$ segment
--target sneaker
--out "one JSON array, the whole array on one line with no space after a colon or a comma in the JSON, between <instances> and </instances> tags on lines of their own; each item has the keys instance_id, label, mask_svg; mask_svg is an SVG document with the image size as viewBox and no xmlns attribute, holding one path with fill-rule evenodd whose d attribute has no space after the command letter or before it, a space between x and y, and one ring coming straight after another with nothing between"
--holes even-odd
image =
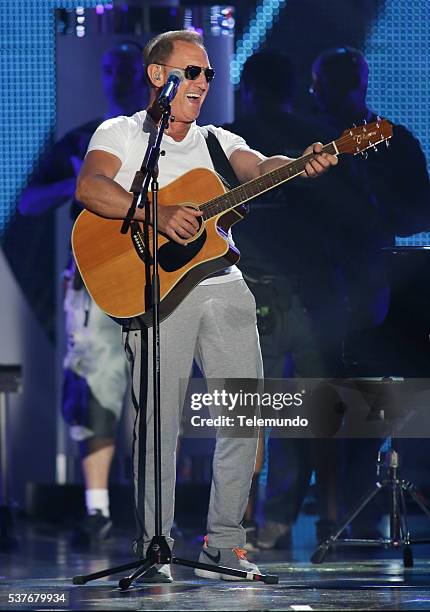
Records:
<instances>
[{"instance_id":1,"label":"sneaker","mask_svg":"<svg viewBox=\"0 0 430 612\"><path fill-rule=\"evenodd\" d=\"M244 549L248 552L255 552L259 550L257 542L257 525L255 521L249 520L243 520L242 525L245 530L246 534L246 543Z\"/></svg>"},{"instance_id":2,"label":"sneaker","mask_svg":"<svg viewBox=\"0 0 430 612\"><path fill-rule=\"evenodd\" d=\"M74 531L71 538L71 542L72 546L88 546L94 543L105 541L110 537L113 525L111 519L103 515L101 510L96 510L94 514L88 515L86 517L83 521Z\"/></svg>"},{"instance_id":3,"label":"sneaker","mask_svg":"<svg viewBox=\"0 0 430 612\"><path fill-rule=\"evenodd\" d=\"M269 550L267 549L285 549L291 547L291 529L290 524L272 521L267 521L264 526L259 532L257 544L261 549Z\"/></svg>"},{"instance_id":4,"label":"sneaker","mask_svg":"<svg viewBox=\"0 0 430 612\"><path fill-rule=\"evenodd\" d=\"M154 566L143 575L135 581L140 584L151 583L172 583L173 581L169 564L163 564Z\"/></svg>"},{"instance_id":5,"label":"sneaker","mask_svg":"<svg viewBox=\"0 0 430 612\"><path fill-rule=\"evenodd\" d=\"M213 548L208 545L208 539L206 535L203 548L200 554L198 562L216 566L221 566L244 571L255 574L261 574L258 568L255 564L249 562L246 557L247 551L237 547L232 549L226 548ZM238 581L244 579L234 576L195 568L194 572L196 576L211 579L219 579L231 581Z\"/></svg>"}]
</instances>

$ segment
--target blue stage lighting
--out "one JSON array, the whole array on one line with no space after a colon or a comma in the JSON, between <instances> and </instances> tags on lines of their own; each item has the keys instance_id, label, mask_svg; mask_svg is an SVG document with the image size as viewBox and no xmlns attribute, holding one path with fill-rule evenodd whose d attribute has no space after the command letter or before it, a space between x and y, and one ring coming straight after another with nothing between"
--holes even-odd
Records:
<instances>
[{"instance_id":1,"label":"blue stage lighting","mask_svg":"<svg viewBox=\"0 0 430 612\"><path fill-rule=\"evenodd\" d=\"M364 51L369 63L370 73L368 96L369 106L395 122L405 125L420 141L430 169L430 118L428 109L430 97L430 55L429 51L430 29L429 3L409 0L391 0L382 6L369 32ZM396 243L403 246L421 246L430 244L430 233L423 233L407 238L397 238Z\"/></svg>"},{"instance_id":2,"label":"blue stage lighting","mask_svg":"<svg viewBox=\"0 0 430 612\"><path fill-rule=\"evenodd\" d=\"M0 156L0 238L14 214L17 200L28 179L31 174L44 147L49 145L55 129L56 107L55 40L55 8L79 9L79 15L83 16L85 8L108 5L101 0L21 0L14 1L1 0L0 38L2 46L2 60L0 68L0 85L2 93L0 100L1 129L0 138L2 145Z\"/></svg>"},{"instance_id":3,"label":"blue stage lighting","mask_svg":"<svg viewBox=\"0 0 430 612\"><path fill-rule=\"evenodd\" d=\"M230 77L232 84L237 85L240 81L240 76L246 59L256 51L265 40L282 8L284 7L286 0L261 0L255 10L255 12L243 34L243 37L236 42L236 52L230 64Z\"/></svg>"}]
</instances>

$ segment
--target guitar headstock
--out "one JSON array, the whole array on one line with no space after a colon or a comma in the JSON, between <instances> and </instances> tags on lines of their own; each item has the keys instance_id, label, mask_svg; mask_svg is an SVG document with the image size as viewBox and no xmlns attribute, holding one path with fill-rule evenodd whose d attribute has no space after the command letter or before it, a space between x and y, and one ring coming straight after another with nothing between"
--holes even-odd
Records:
<instances>
[{"instance_id":1,"label":"guitar headstock","mask_svg":"<svg viewBox=\"0 0 430 612\"><path fill-rule=\"evenodd\" d=\"M385 119L380 119L371 123L345 130L342 135L335 143L339 153L348 153L356 155L363 152L372 147L376 148L379 143L385 142L388 147L388 140L392 137L393 129L391 123Z\"/></svg>"}]
</instances>

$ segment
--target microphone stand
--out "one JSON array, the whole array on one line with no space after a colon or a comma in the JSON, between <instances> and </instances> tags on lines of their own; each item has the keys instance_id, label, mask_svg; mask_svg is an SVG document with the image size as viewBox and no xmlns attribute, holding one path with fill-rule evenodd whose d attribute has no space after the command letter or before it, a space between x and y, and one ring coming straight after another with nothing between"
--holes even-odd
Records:
<instances>
[{"instance_id":1,"label":"microphone stand","mask_svg":"<svg viewBox=\"0 0 430 612\"><path fill-rule=\"evenodd\" d=\"M132 203L121 228L121 233L127 233L130 228L133 239L133 219L140 196L139 208L145 205L145 224L150 224L149 204L147 196L150 180L152 196L152 224L153 230L152 257L144 257L146 264L152 263L151 289L153 336L153 388L154 410L154 467L155 501L155 534L150 543L145 557L133 562L86 575L75 576L72 584L81 585L93 580L131 569L137 568L132 574L119 580L119 589L126 590L136 580L156 565L175 564L233 576L243 579L271 584L278 584L278 576L253 574L240 570L191 561L173 556L166 539L162 532L161 454L160 373L160 349L159 316L160 294L158 263L158 160L162 153L160 147L164 132L168 127L171 114L170 104L166 104L162 110L161 119L155 144L149 143L140 171L136 173L131 189L134 195ZM139 400L139 409L145 400L140 393ZM141 433L144 429L144 424L141 419L139 425Z\"/></svg>"}]
</instances>

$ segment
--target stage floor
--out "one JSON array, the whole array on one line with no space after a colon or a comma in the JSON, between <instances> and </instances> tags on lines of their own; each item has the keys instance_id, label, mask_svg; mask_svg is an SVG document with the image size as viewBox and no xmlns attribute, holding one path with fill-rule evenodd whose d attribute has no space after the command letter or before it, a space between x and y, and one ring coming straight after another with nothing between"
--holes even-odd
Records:
<instances>
[{"instance_id":1,"label":"stage floor","mask_svg":"<svg viewBox=\"0 0 430 612\"><path fill-rule=\"evenodd\" d=\"M404 570L400 552L375 549L343 550L333 554L321 565L313 565L308 561L313 549L294 547L293 551L269 551L250 554L264 573L278 574L279 585L267 585L250 582L230 582L196 579L191 569L174 565L171 570L175 580L172 585L137 585L124 592L118 590L118 577L97 580L82 586L73 586L71 577L134 561L130 548L131 534L117 532L108 545L85 551L76 551L69 548L67 532L39 526L20 525L20 548L10 553L0 552L0 609L57 610L257 610L430 610L430 548L426 546L414 546L415 567ZM175 555L193 560L197 558L200 545L196 538L189 536L175 546ZM58 595L56 604L52 598L50 604L43 603L41 595ZM23 602L25 593L27 601L32 594L30 601Z\"/></svg>"}]
</instances>

